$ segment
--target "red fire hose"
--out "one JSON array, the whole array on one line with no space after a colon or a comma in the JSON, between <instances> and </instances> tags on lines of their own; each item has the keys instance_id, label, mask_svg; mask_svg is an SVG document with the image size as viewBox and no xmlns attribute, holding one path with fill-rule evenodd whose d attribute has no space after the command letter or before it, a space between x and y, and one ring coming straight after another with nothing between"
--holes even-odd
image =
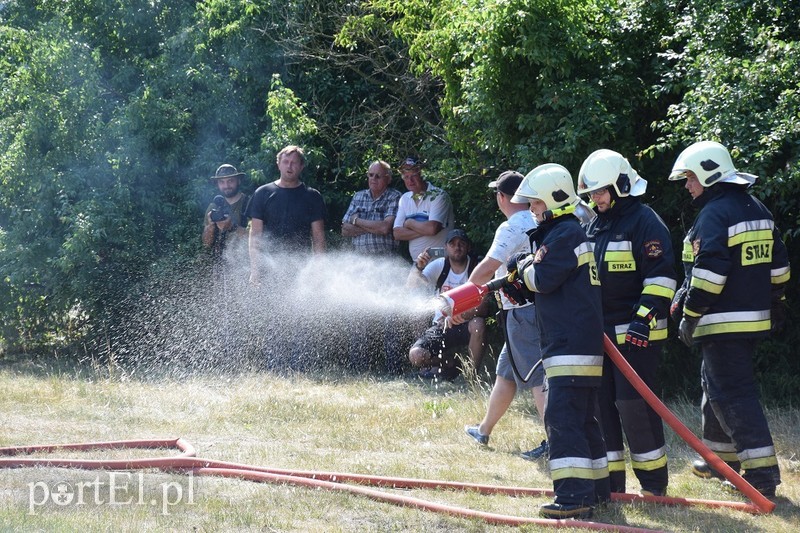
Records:
<instances>
[{"instance_id":1,"label":"red fire hose","mask_svg":"<svg viewBox=\"0 0 800 533\"><path fill-rule=\"evenodd\" d=\"M169 440L140 440L14 447L0 448L0 468L39 467L51 467L93 469L159 469L163 471L179 471L202 475L209 475L333 490L343 491L368 497L375 500L402 506L413 507L460 517L480 519L492 524L517 526L527 524L535 524L540 526L581 528L602 531L616 531L626 533L646 533L654 530L584 521L539 519L491 513L442 504L354 485L349 485L344 482L395 488L435 488L476 491L484 494L533 495L545 495L553 493L542 489L519 488L451 482L319 472L272 469L228 462L196 458L193 446L181 438ZM47 458L25 458L16 456L34 453L49 453L60 450L128 449L143 449L176 448L182 452L177 456L136 459L98 460Z\"/></svg>"},{"instance_id":2,"label":"red fire hose","mask_svg":"<svg viewBox=\"0 0 800 533\"><path fill-rule=\"evenodd\" d=\"M483 512L452 506L348 484L404 489L420 488L472 491L484 494L502 494L512 496L552 496L552 490L531 488L498 486L467 483L326 472L304 471L267 468L229 462L195 458L195 449L189 442L179 439L115 441L72 444L25 446L0 448L0 468L49 467L128 470L133 469L159 469L163 471L191 472L198 475L211 475L348 492L391 504L418 508L459 517L480 519L488 523L514 526L532 524L549 527L572 527L603 531L638 532L652 531L646 529L584 521L539 519ZM100 449L156 449L176 448L182 452L176 456L134 459L100 460L18 457L30 453L50 453L60 450L86 451ZM625 494L612 494L612 500L626 502L641 501L692 506L726 507L754 513L752 504Z\"/></svg>"},{"instance_id":3,"label":"red fire hose","mask_svg":"<svg viewBox=\"0 0 800 533\"><path fill-rule=\"evenodd\" d=\"M41 466L88 469L159 469L163 471L178 471L267 482L288 484L354 493L379 501L433 511L455 516L480 519L492 524L513 525L534 524L549 527L570 527L604 531L643 532L651 530L585 521L540 519L489 513L431 502L407 496L366 488L360 485L407 489L416 488L462 490L474 491L483 494L503 494L513 496L553 496L552 490L474 484L468 483L372 476L352 474L275 469L197 458L194 447L186 441L178 439L116 441L53 445L43 445L0 448L0 468L12 468ZM698 505L729 508L757 514L773 512L775 506L712 452L680 422L646 385L622 356L614 344L605 335L604 348L609 357L646 401L672 429L676 432L714 468L756 504L612 493L612 501L640 501L689 506ZM60 450L135 449L176 448L182 452L177 456L136 459L100 460L27 458L18 456L35 453L50 453Z\"/></svg>"},{"instance_id":4,"label":"red fire hose","mask_svg":"<svg viewBox=\"0 0 800 533\"><path fill-rule=\"evenodd\" d=\"M680 421L647 386L621 354L617 348L607 335L604 335L604 349L613 362L643 398L676 433L696 451L700 454L705 461L721 474L755 504L753 513L771 513L777 505L764 496L715 454Z\"/></svg>"},{"instance_id":5,"label":"red fire hose","mask_svg":"<svg viewBox=\"0 0 800 533\"><path fill-rule=\"evenodd\" d=\"M675 432L696 451L700 454L709 465L719 472L755 504L745 504L748 512L759 513L771 513L777 505L765 497L707 447L669 410L641 379L621 354L614 343L604 334L604 349L612 361L644 399ZM442 312L448 316L466 311L477 306L485 294L501 287L504 280L501 276L481 286L469 282L438 295L442 302ZM676 503L674 498L661 497L662 503ZM727 506L726 502L716 502L717 506Z\"/></svg>"}]
</instances>

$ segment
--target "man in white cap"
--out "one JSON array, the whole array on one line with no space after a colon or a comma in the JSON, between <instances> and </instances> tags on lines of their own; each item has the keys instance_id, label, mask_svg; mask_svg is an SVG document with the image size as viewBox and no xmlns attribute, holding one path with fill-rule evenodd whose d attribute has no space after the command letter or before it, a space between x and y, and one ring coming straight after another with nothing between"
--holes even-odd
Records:
<instances>
[{"instance_id":1,"label":"man in white cap","mask_svg":"<svg viewBox=\"0 0 800 533\"><path fill-rule=\"evenodd\" d=\"M587 226L587 236L593 244L601 287L605 333L651 390L659 391L658 371L661 355L661 342L667 339L667 327L670 303L676 288L673 252L668 228L654 211L639 200L648 185L621 154L606 148L590 153L579 171L577 193L590 197L599 215ZM663 423L660 417L645 401L609 357L605 357L599 403L607 451L612 492L626 493L626 472L623 430L629 446L631 465L645 495L665 496L668 483L667 457Z\"/></svg>"},{"instance_id":2,"label":"man in white cap","mask_svg":"<svg viewBox=\"0 0 800 533\"><path fill-rule=\"evenodd\" d=\"M556 501L540 508L539 515L555 519L591 517L595 505L607 502L610 497L607 456L601 428L595 416L603 363L603 322L600 286L592 248L578 219L581 204L568 170L561 165L549 163L537 167L528 173L512 199L513 202L527 202L538 224L532 238L537 252L508 262L509 275L502 289L517 303L535 299L543 363L547 381L547 402L545 420L549 445L549 464Z\"/></svg>"}]
</instances>

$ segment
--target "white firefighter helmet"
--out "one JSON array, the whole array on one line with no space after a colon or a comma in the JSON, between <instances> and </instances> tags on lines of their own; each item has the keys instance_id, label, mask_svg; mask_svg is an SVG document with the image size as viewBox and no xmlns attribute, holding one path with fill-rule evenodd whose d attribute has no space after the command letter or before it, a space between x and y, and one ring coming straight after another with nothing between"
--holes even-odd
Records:
<instances>
[{"instance_id":1,"label":"white firefighter helmet","mask_svg":"<svg viewBox=\"0 0 800 533\"><path fill-rule=\"evenodd\" d=\"M711 141L700 141L691 145L681 152L674 164L668 179L674 181L687 178L687 172L693 172L703 187L709 187L714 184L723 182L750 185L754 183L758 176L740 172L735 168L730 154L727 148L719 143Z\"/></svg>"},{"instance_id":2,"label":"white firefighter helmet","mask_svg":"<svg viewBox=\"0 0 800 533\"><path fill-rule=\"evenodd\" d=\"M580 168L578 179L578 194L586 194L613 186L617 197L640 196L646 191L647 181L640 177L636 171L622 155L614 151L606 149L600 149L589 155Z\"/></svg>"},{"instance_id":3,"label":"white firefighter helmet","mask_svg":"<svg viewBox=\"0 0 800 533\"><path fill-rule=\"evenodd\" d=\"M532 199L538 199L544 202L548 210L555 210L564 206L577 204L578 200L574 190L572 178L568 170L560 164L549 163L538 166L529 172L525 177L512 198L513 203L527 203Z\"/></svg>"}]
</instances>

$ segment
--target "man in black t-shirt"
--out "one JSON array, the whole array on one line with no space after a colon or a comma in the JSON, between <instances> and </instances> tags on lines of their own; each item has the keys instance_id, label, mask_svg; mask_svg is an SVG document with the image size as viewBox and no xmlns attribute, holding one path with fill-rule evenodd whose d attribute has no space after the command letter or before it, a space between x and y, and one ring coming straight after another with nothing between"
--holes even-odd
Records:
<instances>
[{"instance_id":1,"label":"man in black t-shirt","mask_svg":"<svg viewBox=\"0 0 800 533\"><path fill-rule=\"evenodd\" d=\"M277 164L280 174L278 180L260 187L256 190L247 208L246 214L251 220L249 243L251 266L251 282L259 283L259 262L263 252L276 250L289 251L299 251L308 250L309 246L315 253L325 252L324 221L326 210L324 200L319 192L300 181L300 177L305 165L305 157L302 148L290 144L277 154Z\"/></svg>"}]
</instances>

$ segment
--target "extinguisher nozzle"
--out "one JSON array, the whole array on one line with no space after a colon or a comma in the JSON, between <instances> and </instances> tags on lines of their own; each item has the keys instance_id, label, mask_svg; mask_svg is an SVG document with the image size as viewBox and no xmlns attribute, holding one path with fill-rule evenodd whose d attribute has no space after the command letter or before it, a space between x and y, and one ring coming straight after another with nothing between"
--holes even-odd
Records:
<instances>
[{"instance_id":1,"label":"extinguisher nozzle","mask_svg":"<svg viewBox=\"0 0 800 533\"><path fill-rule=\"evenodd\" d=\"M502 286L507 279L504 277L498 277L488 282L485 286L488 291L496 291L502 288Z\"/></svg>"}]
</instances>

